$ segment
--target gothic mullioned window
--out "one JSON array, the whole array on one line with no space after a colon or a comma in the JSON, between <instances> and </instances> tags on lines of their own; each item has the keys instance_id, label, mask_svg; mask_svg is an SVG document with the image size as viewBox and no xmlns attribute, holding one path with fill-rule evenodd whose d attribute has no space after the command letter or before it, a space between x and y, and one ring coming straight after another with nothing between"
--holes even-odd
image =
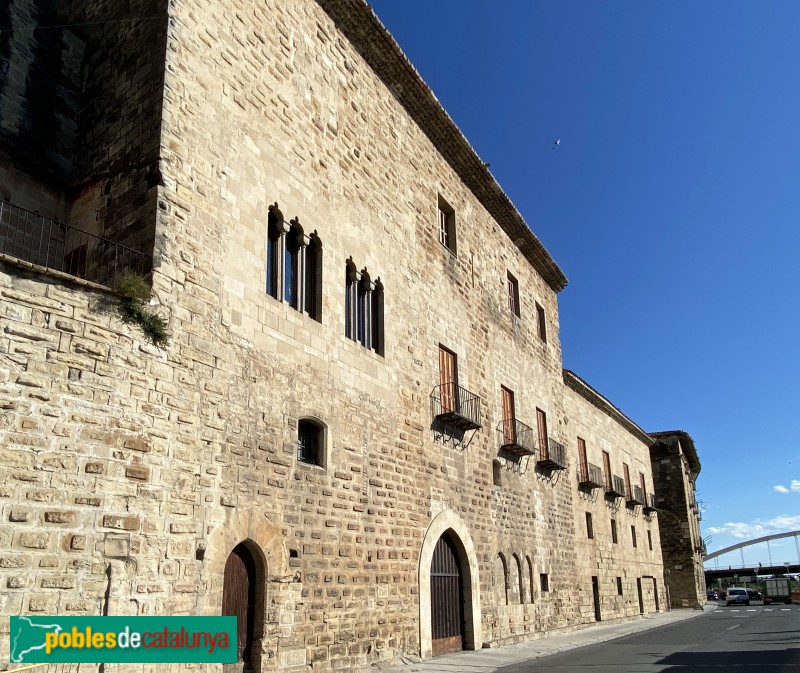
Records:
<instances>
[{"instance_id":1,"label":"gothic mullioned window","mask_svg":"<svg viewBox=\"0 0 800 673\"><path fill-rule=\"evenodd\" d=\"M316 232L306 235L297 218L286 224L277 203L269 207L266 258L266 293L279 301L284 302L300 312L304 312L317 321L321 321L321 298L322 246Z\"/></svg>"},{"instance_id":2,"label":"gothic mullioned window","mask_svg":"<svg viewBox=\"0 0 800 673\"><path fill-rule=\"evenodd\" d=\"M373 282L366 268L359 272L351 257L347 261L345 271L345 336L380 355L384 355L384 327L383 323L384 309L384 301L383 286L379 278Z\"/></svg>"}]
</instances>

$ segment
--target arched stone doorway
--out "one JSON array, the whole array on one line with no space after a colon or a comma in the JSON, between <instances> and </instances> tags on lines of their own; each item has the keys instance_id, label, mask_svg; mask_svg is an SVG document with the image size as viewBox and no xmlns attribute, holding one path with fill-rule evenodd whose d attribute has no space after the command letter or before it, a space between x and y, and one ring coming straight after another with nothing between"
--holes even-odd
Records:
<instances>
[{"instance_id":1,"label":"arched stone doorway","mask_svg":"<svg viewBox=\"0 0 800 673\"><path fill-rule=\"evenodd\" d=\"M419 574L420 596L420 654L424 659L440 652L440 647L447 646L446 639L458 649L480 649L483 643L482 637L477 556L467 529L460 517L450 509L437 515L430 524L424 538L420 557ZM452 628L442 630L441 619L448 620ZM455 616L443 615L442 610L451 610ZM437 646L434 652L434 635L436 635ZM450 629L456 633L449 634Z\"/></svg>"},{"instance_id":2,"label":"arched stone doorway","mask_svg":"<svg viewBox=\"0 0 800 673\"><path fill-rule=\"evenodd\" d=\"M253 649L255 637L255 630L258 575L264 573L257 573L255 559L244 542L234 548L228 557L224 570L222 608L222 616L235 616L237 620L238 645L237 650L237 662L241 663L244 671L254 670Z\"/></svg>"},{"instance_id":3,"label":"arched stone doorway","mask_svg":"<svg viewBox=\"0 0 800 673\"><path fill-rule=\"evenodd\" d=\"M223 607L229 605L230 565L237 564L240 576L255 577L255 592L248 595L253 598L251 603L254 607L250 663L253 671L260 671L276 658L277 644L274 638L266 639L266 627L269 616L266 609L267 600L273 593L277 595L290 579L295 575L288 566L288 555L280 530L275 528L261 509L255 506L225 510L226 518L217 524L209 533L205 558L207 562L204 572L209 584L209 590L206 598L209 614L224 614ZM222 673L241 673L248 670L243 660L236 664L223 664Z\"/></svg>"}]
</instances>

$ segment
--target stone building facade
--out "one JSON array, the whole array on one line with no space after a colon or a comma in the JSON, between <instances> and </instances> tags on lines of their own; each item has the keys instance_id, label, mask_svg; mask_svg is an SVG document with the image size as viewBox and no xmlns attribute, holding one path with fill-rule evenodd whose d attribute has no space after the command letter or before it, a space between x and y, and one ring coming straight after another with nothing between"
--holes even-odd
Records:
<instances>
[{"instance_id":1,"label":"stone building facade","mask_svg":"<svg viewBox=\"0 0 800 673\"><path fill-rule=\"evenodd\" d=\"M707 550L700 531L701 510L696 497L695 484L701 469L701 464L692 438L683 430L652 433L655 442L650 448L653 478L659 502L659 520L663 558L672 607L700 607L706 604L704 558Z\"/></svg>"},{"instance_id":2,"label":"stone building facade","mask_svg":"<svg viewBox=\"0 0 800 673\"><path fill-rule=\"evenodd\" d=\"M12 1L0 47L9 66L0 87L0 106L16 110L0 133L0 541L0 614L239 614L243 622L242 667L263 671L354 670L395 656L514 643L550 631L653 612L666 606L659 516L651 505L650 438L587 384L562 368L557 297L567 280L371 10L360 0L208 0L57 3ZM154 309L169 323L170 344L158 349L115 313L114 274L131 266L152 280ZM29 113L44 87L59 101L54 113ZM7 620L0 624L0 659L9 657ZM32 27L65 24L57 38ZM229 580L235 575L247 589L240 595ZM37 140L56 156L34 152Z\"/></svg>"}]
</instances>

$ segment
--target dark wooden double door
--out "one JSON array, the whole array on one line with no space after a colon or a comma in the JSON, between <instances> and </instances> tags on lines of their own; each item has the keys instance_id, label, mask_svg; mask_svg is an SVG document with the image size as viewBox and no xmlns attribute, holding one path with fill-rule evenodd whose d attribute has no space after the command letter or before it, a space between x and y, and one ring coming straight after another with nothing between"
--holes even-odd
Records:
<instances>
[{"instance_id":1,"label":"dark wooden double door","mask_svg":"<svg viewBox=\"0 0 800 673\"><path fill-rule=\"evenodd\" d=\"M439 540L434 551L430 574L431 584L432 653L434 655L462 650L464 646L464 604L463 575L460 561L456 547L449 535L445 534Z\"/></svg>"}]
</instances>

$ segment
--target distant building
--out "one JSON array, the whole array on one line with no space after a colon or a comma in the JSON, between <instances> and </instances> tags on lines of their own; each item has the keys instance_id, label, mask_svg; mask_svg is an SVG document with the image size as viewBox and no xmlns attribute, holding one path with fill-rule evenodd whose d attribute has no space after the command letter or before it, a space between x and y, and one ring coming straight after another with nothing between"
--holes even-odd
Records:
<instances>
[{"instance_id":1,"label":"distant building","mask_svg":"<svg viewBox=\"0 0 800 673\"><path fill-rule=\"evenodd\" d=\"M0 659L8 657L8 614L232 614L240 617L239 668L262 671L355 670L392 657L512 643L604 620L634 618L666 607L660 523L652 497L660 488L648 469L650 438L562 364L557 298L567 279L365 2L358 0L203 0L57 3L53 0L13 0L6 9L11 28L0 33L0 109L0 571ZM153 310L168 322L170 343L157 349L116 313L113 285L124 270L133 270L153 285ZM671 506L672 488L661 493L660 506Z\"/></svg>"},{"instance_id":2,"label":"distant building","mask_svg":"<svg viewBox=\"0 0 800 673\"><path fill-rule=\"evenodd\" d=\"M650 448L653 478L658 497L659 525L661 545L672 607L693 607L705 604L705 579L703 558L706 552L700 529L701 511L696 498L695 483L702 467L694 443L688 433L681 431L649 433L656 441Z\"/></svg>"}]
</instances>

